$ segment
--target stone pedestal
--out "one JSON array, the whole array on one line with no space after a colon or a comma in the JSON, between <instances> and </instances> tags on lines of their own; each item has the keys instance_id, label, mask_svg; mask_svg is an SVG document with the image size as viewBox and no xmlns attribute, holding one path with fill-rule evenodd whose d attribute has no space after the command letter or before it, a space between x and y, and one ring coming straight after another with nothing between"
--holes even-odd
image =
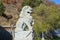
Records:
<instances>
[{"instance_id":1,"label":"stone pedestal","mask_svg":"<svg viewBox=\"0 0 60 40\"><path fill-rule=\"evenodd\" d=\"M33 35L32 31L19 31L21 32L16 32L15 35L15 40L33 40Z\"/></svg>"}]
</instances>

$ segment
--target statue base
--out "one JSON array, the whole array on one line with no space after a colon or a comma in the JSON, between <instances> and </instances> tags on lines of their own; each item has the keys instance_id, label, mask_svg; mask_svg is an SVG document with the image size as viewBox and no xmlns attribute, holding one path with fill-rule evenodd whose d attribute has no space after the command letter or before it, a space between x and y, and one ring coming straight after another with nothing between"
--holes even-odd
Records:
<instances>
[{"instance_id":1,"label":"statue base","mask_svg":"<svg viewBox=\"0 0 60 40\"><path fill-rule=\"evenodd\" d=\"M33 33L30 31L19 31L21 32L16 32L15 35L15 39L13 40L33 40Z\"/></svg>"}]
</instances>

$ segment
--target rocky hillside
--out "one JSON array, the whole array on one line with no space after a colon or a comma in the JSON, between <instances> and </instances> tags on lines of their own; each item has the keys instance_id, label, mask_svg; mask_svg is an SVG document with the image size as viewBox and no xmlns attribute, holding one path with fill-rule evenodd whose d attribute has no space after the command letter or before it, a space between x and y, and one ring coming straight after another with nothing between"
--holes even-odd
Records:
<instances>
[{"instance_id":1,"label":"rocky hillside","mask_svg":"<svg viewBox=\"0 0 60 40\"><path fill-rule=\"evenodd\" d=\"M8 18L2 17L0 15L0 24L1 26L5 26L9 27L12 23L12 25L15 24L18 18L19 11L22 6L22 2L24 1L21 0L4 0L2 1L4 6L5 6L5 12L4 12L7 16L8 17L12 16L10 17L12 18Z\"/></svg>"}]
</instances>

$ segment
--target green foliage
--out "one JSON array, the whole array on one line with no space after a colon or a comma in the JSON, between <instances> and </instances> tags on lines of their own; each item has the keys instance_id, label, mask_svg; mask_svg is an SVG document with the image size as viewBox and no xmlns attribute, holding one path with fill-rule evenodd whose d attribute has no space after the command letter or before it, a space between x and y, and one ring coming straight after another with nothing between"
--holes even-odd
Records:
<instances>
[{"instance_id":1,"label":"green foliage","mask_svg":"<svg viewBox=\"0 0 60 40\"><path fill-rule=\"evenodd\" d=\"M33 16L35 20L34 31L35 29L36 34L38 34L43 31L44 32L46 32L50 29L60 28L60 17L59 19L60 15L60 11L59 13L60 7L58 8L54 6L47 6L44 4L39 4L41 5L34 8L34 12Z\"/></svg>"},{"instance_id":2,"label":"green foliage","mask_svg":"<svg viewBox=\"0 0 60 40\"><path fill-rule=\"evenodd\" d=\"M0 14L1 16L3 12L4 14L5 9L3 8L5 8L1 0L0 1Z\"/></svg>"},{"instance_id":3,"label":"green foliage","mask_svg":"<svg viewBox=\"0 0 60 40\"><path fill-rule=\"evenodd\" d=\"M39 3L42 3L42 0L24 0L23 5L23 6L28 5L32 7L35 7L41 4Z\"/></svg>"}]
</instances>

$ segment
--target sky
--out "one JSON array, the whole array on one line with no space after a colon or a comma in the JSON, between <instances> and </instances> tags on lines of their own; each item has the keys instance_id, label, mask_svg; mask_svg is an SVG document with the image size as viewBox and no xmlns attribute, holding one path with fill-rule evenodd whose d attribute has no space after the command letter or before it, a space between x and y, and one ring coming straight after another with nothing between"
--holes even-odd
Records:
<instances>
[{"instance_id":1,"label":"sky","mask_svg":"<svg viewBox=\"0 0 60 40\"><path fill-rule=\"evenodd\" d=\"M58 5L60 4L60 0L50 0L53 2Z\"/></svg>"}]
</instances>

